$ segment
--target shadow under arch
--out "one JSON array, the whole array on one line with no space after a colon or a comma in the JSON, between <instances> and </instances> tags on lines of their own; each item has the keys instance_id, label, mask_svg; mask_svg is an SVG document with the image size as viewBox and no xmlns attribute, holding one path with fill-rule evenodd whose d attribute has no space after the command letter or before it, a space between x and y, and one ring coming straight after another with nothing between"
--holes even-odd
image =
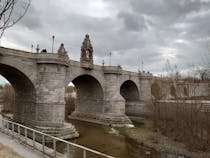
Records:
<instances>
[{"instance_id":1,"label":"shadow under arch","mask_svg":"<svg viewBox=\"0 0 210 158\"><path fill-rule=\"evenodd\" d=\"M95 114L104 112L103 111L103 100L104 96L103 89L99 81L94 77L90 75L84 74L86 75L82 75L75 78L72 82L75 86L77 94L77 96L75 104L75 112L78 112L85 113L88 115L90 113L95 113Z\"/></svg>"},{"instance_id":2,"label":"shadow under arch","mask_svg":"<svg viewBox=\"0 0 210 158\"><path fill-rule=\"evenodd\" d=\"M120 88L120 91L121 97L122 95L125 100L125 111L126 115L136 115L136 114L140 101L139 91L137 85L132 80L128 80L126 81L122 84Z\"/></svg>"},{"instance_id":3,"label":"shadow under arch","mask_svg":"<svg viewBox=\"0 0 210 158\"><path fill-rule=\"evenodd\" d=\"M25 123L29 123L34 120L35 120L36 115L35 113L36 93L35 88L31 80L22 72L16 68L8 65L2 64L0 62L0 75L1 75L8 80L14 89L15 93L15 105L13 110L14 116L14 120L18 122Z\"/></svg>"}]
</instances>

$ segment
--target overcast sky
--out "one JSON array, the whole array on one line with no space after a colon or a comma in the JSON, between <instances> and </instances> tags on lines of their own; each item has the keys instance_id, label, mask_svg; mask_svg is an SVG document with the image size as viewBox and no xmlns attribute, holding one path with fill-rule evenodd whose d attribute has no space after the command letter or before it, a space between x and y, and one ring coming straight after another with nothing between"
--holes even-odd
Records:
<instances>
[{"instance_id":1,"label":"overcast sky","mask_svg":"<svg viewBox=\"0 0 210 158\"><path fill-rule=\"evenodd\" d=\"M120 65L125 69L137 71L143 61L143 68L155 74L162 72L164 68L167 58L173 66L175 64L183 71L188 69L193 65L202 65L203 60L208 52L206 41L210 42L210 1L206 0L61 0L57 1L53 0L32 0L32 3L25 17L16 25L6 31L1 41L1 45L18 49L31 51L31 44L35 45L39 44L41 48L46 48L49 52L51 51L52 35L55 35L55 50L59 48L60 43L64 43L65 47L69 53L70 59L79 61L80 55L80 48L86 32L90 35L91 40L94 50L94 63L101 64L104 58L106 66L109 62L108 53L112 51L112 65Z\"/></svg>"}]
</instances>

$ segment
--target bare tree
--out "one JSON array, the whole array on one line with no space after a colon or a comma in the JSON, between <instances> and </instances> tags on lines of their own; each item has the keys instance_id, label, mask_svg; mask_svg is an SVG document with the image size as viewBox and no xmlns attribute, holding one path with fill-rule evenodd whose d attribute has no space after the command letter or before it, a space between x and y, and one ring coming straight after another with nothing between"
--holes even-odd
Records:
<instances>
[{"instance_id":1,"label":"bare tree","mask_svg":"<svg viewBox=\"0 0 210 158\"><path fill-rule=\"evenodd\" d=\"M154 104L155 109L154 110L153 117L154 123L153 123L155 131L159 131L163 134L177 141L183 142L190 150L196 151L200 150L203 151L207 151L210 147L210 126L208 105L202 101L194 99L197 95L197 91L199 90L199 84L201 80L196 77L198 73L194 73L195 76L182 79L180 83L178 78L180 78L178 70L174 71L171 70L169 60L167 62L170 78L174 84L168 83L171 88L171 95L174 96L174 100L158 100L158 97L155 97ZM164 89L162 85L160 86L153 85L153 89L152 93L158 96L155 92L156 92L158 88L158 94L161 94ZM167 81L162 79L162 83Z\"/></svg>"},{"instance_id":2,"label":"bare tree","mask_svg":"<svg viewBox=\"0 0 210 158\"><path fill-rule=\"evenodd\" d=\"M3 34L6 29L11 27L17 23L17 22L21 20L26 13L31 3L31 0L0 0L0 38L1 38Z\"/></svg>"},{"instance_id":3,"label":"bare tree","mask_svg":"<svg viewBox=\"0 0 210 158\"><path fill-rule=\"evenodd\" d=\"M202 54L202 61L204 64L204 66L209 68L210 66L210 40L206 38L203 39L204 47L207 51L207 52Z\"/></svg>"},{"instance_id":4,"label":"bare tree","mask_svg":"<svg viewBox=\"0 0 210 158\"><path fill-rule=\"evenodd\" d=\"M65 119L68 120L68 116L71 115L71 114L75 109L76 91L75 87L71 86L69 86L66 88L65 95L65 99L64 97L65 101Z\"/></svg>"},{"instance_id":5,"label":"bare tree","mask_svg":"<svg viewBox=\"0 0 210 158\"><path fill-rule=\"evenodd\" d=\"M200 78L202 80L206 80L210 79L210 39L206 38L203 38L202 43L203 43L203 47L208 51L201 53L201 62L200 66L196 66L196 68L194 65L194 69L196 70L194 70Z\"/></svg>"},{"instance_id":6,"label":"bare tree","mask_svg":"<svg viewBox=\"0 0 210 158\"><path fill-rule=\"evenodd\" d=\"M205 80L208 79L208 72L207 68L203 67L198 67L197 70L197 72L201 80Z\"/></svg>"},{"instance_id":7,"label":"bare tree","mask_svg":"<svg viewBox=\"0 0 210 158\"><path fill-rule=\"evenodd\" d=\"M3 99L3 110L1 111L6 112L11 112L9 113L13 112L13 108L15 103L15 93L13 88L10 84L6 84L3 89L3 97L2 95Z\"/></svg>"}]
</instances>

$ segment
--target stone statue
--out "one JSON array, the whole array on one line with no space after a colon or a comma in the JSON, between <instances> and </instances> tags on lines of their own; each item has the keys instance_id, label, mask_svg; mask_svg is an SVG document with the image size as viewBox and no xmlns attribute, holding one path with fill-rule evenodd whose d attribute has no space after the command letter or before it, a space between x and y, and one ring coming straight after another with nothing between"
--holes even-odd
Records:
<instances>
[{"instance_id":1,"label":"stone statue","mask_svg":"<svg viewBox=\"0 0 210 158\"><path fill-rule=\"evenodd\" d=\"M62 42L58 50L58 54L67 54L67 52L64 47L64 44Z\"/></svg>"},{"instance_id":2,"label":"stone statue","mask_svg":"<svg viewBox=\"0 0 210 158\"><path fill-rule=\"evenodd\" d=\"M93 48L91 44L91 42L89 38L89 36L87 33L81 47L81 57L80 59L81 63L88 63L93 64Z\"/></svg>"},{"instance_id":3,"label":"stone statue","mask_svg":"<svg viewBox=\"0 0 210 158\"><path fill-rule=\"evenodd\" d=\"M68 58L68 55L66 49L64 48L64 44L62 42L57 52L60 57L64 58Z\"/></svg>"}]
</instances>

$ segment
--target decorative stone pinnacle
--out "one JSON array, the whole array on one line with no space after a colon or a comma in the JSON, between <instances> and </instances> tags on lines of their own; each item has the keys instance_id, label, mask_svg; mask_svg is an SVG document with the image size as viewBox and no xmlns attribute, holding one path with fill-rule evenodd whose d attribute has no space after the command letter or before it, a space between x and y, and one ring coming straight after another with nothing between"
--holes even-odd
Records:
<instances>
[{"instance_id":1,"label":"decorative stone pinnacle","mask_svg":"<svg viewBox=\"0 0 210 158\"><path fill-rule=\"evenodd\" d=\"M67 54L67 52L64 47L64 44L62 42L58 50L58 54L63 54L61 55Z\"/></svg>"},{"instance_id":2,"label":"decorative stone pinnacle","mask_svg":"<svg viewBox=\"0 0 210 158\"><path fill-rule=\"evenodd\" d=\"M57 52L59 56L61 56L63 58L68 58L68 55L63 43L62 42Z\"/></svg>"},{"instance_id":3,"label":"decorative stone pinnacle","mask_svg":"<svg viewBox=\"0 0 210 158\"><path fill-rule=\"evenodd\" d=\"M91 42L89 38L89 35L87 34L86 33L85 38L82 44L81 49L81 57L80 59L81 63L83 62L92 64L93 62L93 48Z\"/></svg>"}]
</instances>

